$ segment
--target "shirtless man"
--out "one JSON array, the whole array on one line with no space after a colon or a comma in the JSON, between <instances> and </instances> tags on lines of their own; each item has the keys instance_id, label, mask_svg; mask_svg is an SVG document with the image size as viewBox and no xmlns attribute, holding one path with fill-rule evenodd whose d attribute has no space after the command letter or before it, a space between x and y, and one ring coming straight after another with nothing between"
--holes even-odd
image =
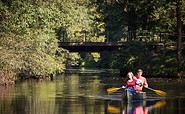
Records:
<instances>
[{"instance_id":1,"label":"shirtless man","mask_svg":"<svg viewBox=\"0 0 185 114\"><path fill-rule=\"evenodd\" d=\"M136 81L135 91L136 90L138 92L142 91L143 87L143 86L147 88L148 86L148 84L146 78L142 76L143 72L140 68L137 72L137 74L138 75L134 76L134 78Z\"/></svg>"}]
</instances>

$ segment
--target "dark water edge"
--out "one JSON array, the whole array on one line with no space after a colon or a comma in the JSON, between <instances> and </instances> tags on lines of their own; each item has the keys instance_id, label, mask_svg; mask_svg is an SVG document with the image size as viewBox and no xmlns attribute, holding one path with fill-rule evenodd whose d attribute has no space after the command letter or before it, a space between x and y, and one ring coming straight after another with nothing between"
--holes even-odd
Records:
<instances>
[{"instance_id":1,"label":"dark water edge","mask_svg":"<svg viewBox=\"0 0 185 114\"><path fill-rule=\"evenodd\" d=\"M87 75L94 75L109 76L120 76L120 70L118 69L99 69L93 68L95 69L90 69L82 67L81 68L77 68L67 69L65 70L64 74L72 74Z\"/></svg>"},{"instance_id":2,"label":"dark water edge","mask_svg":"<svg viewBox=\"0 0 185 114\"><path fill-rule=\"evenodd\" d=\"M109 76L110 74L113 75L117 76L126 77L126 76L128 72L123 71L119 69L107 69L93 68L77 67L73 67L66 69L64 72L64 74L72 74L87 75L102 75ZM149 74L145 74L145 73L144 71L143 76L144 76L148 78L162 78L177 79L185 79L185 74L180 77L179 77L175 74L170 74L166 73L165 75L165 73L163 74L153 75Z\"/></svg>"}]
</instances>

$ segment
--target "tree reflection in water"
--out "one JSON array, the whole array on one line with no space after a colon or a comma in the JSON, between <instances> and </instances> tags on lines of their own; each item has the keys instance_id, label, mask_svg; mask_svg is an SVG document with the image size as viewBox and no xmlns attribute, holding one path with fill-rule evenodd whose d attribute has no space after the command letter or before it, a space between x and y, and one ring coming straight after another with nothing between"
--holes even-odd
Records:
<instances>
[{"instance_id":1,"label":"tree reflection in water","mask_svg":"<svg viewBox=\"0 0 185 114\"><path fill-rule=\"evenodd\" d=\"M166 81L165 79L152 79L148 78L148 83L149 81L151 87L154 87L161 90L165 90L168 94L164 101L148 101L140 105L136 103L126 104L120 100L120 93L116 93L113 95L108 95L106 89L112 87L120 87L123 83L123 77L112 75L107 76L101 75L96 75L86 74L82 75L75 74L66 75L56 76L53 81L33 81L16 82L16 84L12 86L0 86L0 114L78 114L95 114L126 113L133 112L136 108L148 110L148 114L173 114L177 112L183 114L185 113L185 89L185 79L180 82L175 80L176 79ZM153 99L158 98L155 93L151 91L147 91L148 95Z\"/></svg>"}]
</instances>

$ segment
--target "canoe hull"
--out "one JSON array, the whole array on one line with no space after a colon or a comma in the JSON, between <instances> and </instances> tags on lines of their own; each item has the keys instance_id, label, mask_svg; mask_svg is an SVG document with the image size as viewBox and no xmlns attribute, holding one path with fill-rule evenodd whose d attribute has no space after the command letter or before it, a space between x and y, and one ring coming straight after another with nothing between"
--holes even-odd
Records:
<instances>
[{"instance_id":1,"label":"canoe hull","mask_svg":"<svg viewBox=\"0 0 185 114\"><path fill-rule=\"evenodd\" d=\"M146 98L146 92L141 92L135 93L137 92L130 92L129 90L125 90L127 91L123 92L122 96L123 100L129 101L136 100L145 100Z\"/></svg>"}]
</instances>

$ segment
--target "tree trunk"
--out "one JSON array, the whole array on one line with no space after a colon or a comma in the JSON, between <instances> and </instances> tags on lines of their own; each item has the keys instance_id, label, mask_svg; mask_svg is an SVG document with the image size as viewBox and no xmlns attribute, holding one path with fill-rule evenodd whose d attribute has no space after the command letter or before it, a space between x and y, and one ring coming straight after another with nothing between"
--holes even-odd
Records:
<instances>
[{"instance_id":1,"label":"tree trunk","mask_svg":"<svg viewBox=\"0 0 185 114\"><path fill-rule=\"evenodd\" d=\"M177 75L178 77L182 77L183 67L184 62L182 52L182 29L181 31L182 27L181 13L182 1L181 0L177 0L176 7L176 11L177 25L177 36L178 34L177 39L177 53L178 67L178 71Z\"/></svg>"}]
</instances>

